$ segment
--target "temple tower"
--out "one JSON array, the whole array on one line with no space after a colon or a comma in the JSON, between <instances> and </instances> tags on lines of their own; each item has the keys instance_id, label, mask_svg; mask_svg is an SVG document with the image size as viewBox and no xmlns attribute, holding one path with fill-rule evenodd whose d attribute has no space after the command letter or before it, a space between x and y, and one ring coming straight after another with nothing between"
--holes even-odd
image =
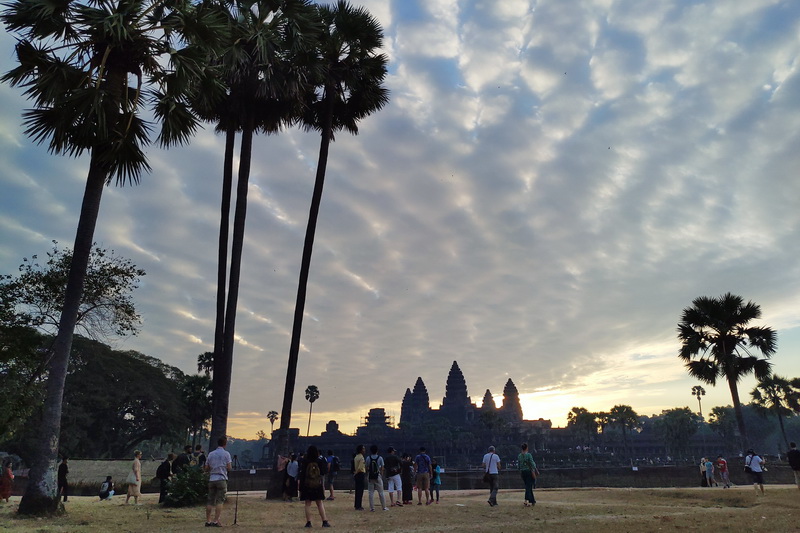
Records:
<instances>
[{"instance_id":1,"label":"temple tower","mask_svg":"<svg viewBox=\"0 0 800 533\"><path fill-rule=\"evenodd\" d=\"M491 410L497 410L497 406L489 389L487 389L485 393L483 398L483 402L481 408L482 411Z\"/></svg>"},{"instance_id":2,"label":"temple tower","mask_svg":"<svg viewBox=\"0 0 800 533\"><path fill-rule=\"evenodd\" d=\"M512 380L510 378L505 385L503 393L503 403L500 410L503 415L513 422L522 422L523 416L518 391Z\"/></svg>"}]
</instances>

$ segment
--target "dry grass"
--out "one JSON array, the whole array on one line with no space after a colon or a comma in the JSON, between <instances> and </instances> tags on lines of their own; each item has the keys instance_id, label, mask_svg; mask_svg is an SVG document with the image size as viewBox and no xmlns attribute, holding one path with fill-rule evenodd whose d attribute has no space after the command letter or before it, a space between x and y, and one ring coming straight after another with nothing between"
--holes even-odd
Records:
<instances>
[{"instance_id":1,"label":"dry grass","mask_svg":"<svg viewBox=\"0 0 800 533\"><path fill-rule=\"evenodd\" d=\"M698 531L702 529L716 531L800 532L800 490L788 486L769 486L766 497L758 497L750 486L730 489L551 489L536 491L538 505L534 508L522 507L522 491L500 491L498 507L491 508L486 504L487 491L443 491L440 504L427 507L414 505L383 512L355 512L352 508L352 495L340 493L335 502L326 502L329 519L335 530L351 532L490 532L494 533L540 531L579 532L611 532ZM105 503L89 497L72 497L68 503L67 516L50 519L22 519L14 517L19 498L14 496L9 504L0 503L0 531L71 532L183 532L204 531L204 509L164 509L157 506L157 495L144 495L139 506L123 506L124 496ZM240 532L301 530L304 523L303 504L264 500L263 493L241 493L238 498L238 524L232 526L236 495L232 493L221 519L227 528ZM322 525L315 511L312 520L315 529Z\"/></svg>"}]
</instances>

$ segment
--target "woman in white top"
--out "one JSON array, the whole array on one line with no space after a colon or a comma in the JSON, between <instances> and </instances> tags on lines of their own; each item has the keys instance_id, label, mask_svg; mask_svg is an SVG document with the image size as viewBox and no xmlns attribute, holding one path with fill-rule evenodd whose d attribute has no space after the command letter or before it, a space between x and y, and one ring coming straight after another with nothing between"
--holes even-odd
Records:
<instances>
[{"instance_id":1,"label":"woman in white top","mask_svg":"<svg viewBox=\"0 0 800 533\"><path fill-rule=\"evenodd\" d=\"M134 459L132 465L132 469L126 480L127 486L126 504L128 504L131 497L135 498L134 501L138 506L138 498L141 494L140 490L141 488L141 464L140 460L142 455L142 451L136 450L134 453Z\"/></svg>"}]
</instances>

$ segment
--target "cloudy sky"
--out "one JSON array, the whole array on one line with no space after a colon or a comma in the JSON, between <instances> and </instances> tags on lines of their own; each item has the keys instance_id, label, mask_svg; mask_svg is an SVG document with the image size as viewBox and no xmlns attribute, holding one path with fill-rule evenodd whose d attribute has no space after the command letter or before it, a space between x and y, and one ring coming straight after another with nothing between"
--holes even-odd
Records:
<instances>
[{"instance_id":1,"label":"cloudy sky","mask_svg":"<svg viewBox=\"0 0 800 533\"><path fill-rule=\"evenodd\" d=\"M351 433L370 407L384 407L399 420L401 396L421 375L437 408L452 361L459 361L474 402L489 388L497 398L509 376L520 390L525 416L563 424L572 405L600 411L625 402L644 415L696 403L689 391L694 384L677 358L676 326L681 312L696 297L732 292L762 305L763 323L778 330L779 346L773 361L778 374L800 377L800 137L800 3L793 0L670 1L666 0L369 0L362 3L383 23L391 104L362 123L359 136L339 135L332 147L311 270L292 426L305 428L308 408L302 393L309 383L320 387L311 433L333 418ZM138 186L107 189L95 238L148 272L134 298L145 321L140 336L115 342L193 372L198 354L212 349L217 235L224 139L204 130L187 148L148 151L152 170ZM247 438L268 427L265 414L281 407L299 266L319 142L318 134L291 130L276 136L256 138L237 329L230 434ZM13 273L23 257L49 251L51 239L72 246L88 161L49 155L22 134L20 113L28 105L17 90L2 85L0 97L0 272ZM703 410L731 402L726 386L707 387ZM5 32L0 38L0 68L13 67L13 41ZM746 398L754 382L747 378L740 386Z\"/></svg>"}]
</instances>

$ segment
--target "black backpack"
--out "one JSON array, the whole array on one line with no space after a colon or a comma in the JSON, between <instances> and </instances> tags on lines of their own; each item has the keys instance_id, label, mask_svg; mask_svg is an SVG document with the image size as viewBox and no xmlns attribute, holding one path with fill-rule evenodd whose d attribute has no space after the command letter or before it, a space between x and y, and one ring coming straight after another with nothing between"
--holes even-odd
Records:
<instances>
[{"instance_id":1,"label":"black backpack","mask_svg":"<svg viewBox=\"0 0 800 533\"><path fill-rule=\"evenodd\" d=\"M377 480L379 476L379 469L378 462L379 456L374 458L370 456L369 458L368 478L371 480Z\"/></svg>"},{"instance_id":2,"label":"black backpack","mask_svg":"<svg viewBox=\"0 0 800 533\"><path fill-rule=\"evenodd\" d=\"M339 458L336 456L334 456L331 463L331 468L332 472L339 472L341 468Z\"/></svg>"}]
</instances>

